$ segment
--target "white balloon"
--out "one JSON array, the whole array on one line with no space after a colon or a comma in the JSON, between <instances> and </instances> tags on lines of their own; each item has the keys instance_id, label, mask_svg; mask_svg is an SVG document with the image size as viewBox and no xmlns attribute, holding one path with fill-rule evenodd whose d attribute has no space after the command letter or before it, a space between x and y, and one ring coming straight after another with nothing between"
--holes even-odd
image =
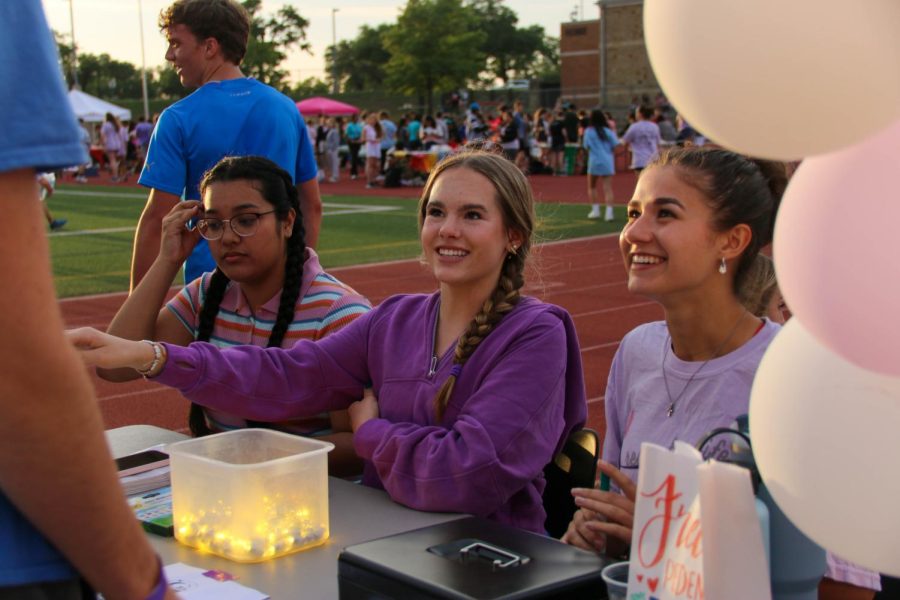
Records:
<instances>
[{"instance_id":1,"label":"white balloon","mask_svg":"<svg viewBox=\"0 0 900 600\"><path fill-rule=\"evenodd\" d=\"M669 100L694 127L720 144L754 156L791 160L840 148L878 131L900 115L900 3L896 0L874 0L840 5L819 0L755 0L751 2L722 0L644 0L644 34L651 65Z\"/></svg>"},{"instance_id":2,"label":"white balloon","mask_svg":"<svg viewBox=\"0 0 900 600\"><path fill-rule=\"evenodd\" d=\"M900 387L900 378L885 376L861 369L836 355L816 340L797 319L791 319L776 337L761 361L753 384L750 406L750 429L757 466L774 499L794 524L814 541L843 558L880 572L900 576Z\"/></svg>"}]
</instances>

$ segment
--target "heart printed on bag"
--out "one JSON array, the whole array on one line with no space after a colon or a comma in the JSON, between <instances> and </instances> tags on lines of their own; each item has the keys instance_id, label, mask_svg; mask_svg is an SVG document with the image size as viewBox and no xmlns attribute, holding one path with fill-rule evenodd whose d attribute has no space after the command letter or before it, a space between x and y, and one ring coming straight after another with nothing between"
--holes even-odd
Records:
<instances>
[{"instance_id":1,"label":"heart printed on bag","mask_svg":"<svg viewBox=\"0 0 900 600\"><path fill-rule=\"evenodd\" d=\"M647 581L648 586L651 592L655 592L658 585L659 579L657 578L648 578Z\"/></svg>"}]
</instances>

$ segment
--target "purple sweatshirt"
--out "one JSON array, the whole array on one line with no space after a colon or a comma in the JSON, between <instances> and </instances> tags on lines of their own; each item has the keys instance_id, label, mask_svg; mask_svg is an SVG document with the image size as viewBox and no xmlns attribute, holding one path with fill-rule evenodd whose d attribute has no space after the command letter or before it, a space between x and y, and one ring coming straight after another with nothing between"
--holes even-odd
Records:
<instances>
[{"instance_id":1,"label":"purple sweatshirt","mask_svg":"<svg viewBox=\"0 0 900 600\"><path fill-rule=\"evenodd\" d=\"M542 533L545 516L541 496L545 484L542 472L572 430L582 427L586 416L586 400L578 341L570 315L560 307L525 297L484 339L463 367L441 422L436 420L433 399L451 371L454 347L433 362L434 335L440 296L436 294L394 296L341 330L317 342L302 340L288 350L245 346L222 350L198 341L185 348L166 344L169 358L157 381L176 388L196 403L254 420L276 421L344 408L362 397L364 386L371 385L379 402L380 417L363 424L354 435L355 450L365 462L363 484L384 488L394 501L419 510L468 513Z\"/></svg>"}]
</instances>

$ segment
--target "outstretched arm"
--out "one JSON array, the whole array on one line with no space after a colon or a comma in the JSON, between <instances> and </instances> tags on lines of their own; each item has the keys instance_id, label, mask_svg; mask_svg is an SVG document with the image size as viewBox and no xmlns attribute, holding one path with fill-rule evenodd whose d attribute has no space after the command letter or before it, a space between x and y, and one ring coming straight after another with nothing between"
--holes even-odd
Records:
<instances>
[{"instance_id":1,"label":"outstretched arm","mask_svg":"<svg viewBox=\"0 0 900 600\"><path fill-rule=\"evenodd\" d=\"M159 382L179 390L190 400L203 406L227 412L247 419L271 422L312 415L319 412L342 409L362 396L364 384L368 379L366 330L373 311L358 318L347 326L317 342L302 340L289 349L240 346L222 350L208 343L196 342L187 347L164 344L163 359L151 374ZM106 368L127 368L145 370L156 360L152 344L121 339L89 328L68 331L69 341L79 349L86 364Z\"/></svg>"},{"instance_id":2,"label":"outstretched arm","mask_svg":"<svg viewBox=\"0 0 900 600\"><path fill-rule=\"evenodd\" d=\"M0 270L6 291L0 295L0 317L3 334L0 344L0 445L0 489L99 592L109 599L146 597L157 582L158 567L156 557L124 499L104 438L102 423L90 383L76 356L62 338L63 326L50 273L48 246L44 236L34 174L30 169L0 174L0 188L7 210L7 231L0 239Z\"/></svg>"}]
</instances>

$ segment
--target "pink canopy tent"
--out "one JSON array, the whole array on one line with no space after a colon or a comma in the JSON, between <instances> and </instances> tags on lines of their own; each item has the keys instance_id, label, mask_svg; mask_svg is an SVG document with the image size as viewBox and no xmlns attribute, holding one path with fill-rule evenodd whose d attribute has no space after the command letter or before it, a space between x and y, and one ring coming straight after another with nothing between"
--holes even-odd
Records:
<instances>
[{"instance_id":1,"label":"pink canopy tent","mask_svg":"<svg viewBox=\"0 0 900 600\"><path fill-rule=\"evenodd\" d=\"M303 116L317 115L340 116L355 114L360 112L357 107L335 100L323 97L313 97L295 103Z\"/></svg>"}]
</instances>

